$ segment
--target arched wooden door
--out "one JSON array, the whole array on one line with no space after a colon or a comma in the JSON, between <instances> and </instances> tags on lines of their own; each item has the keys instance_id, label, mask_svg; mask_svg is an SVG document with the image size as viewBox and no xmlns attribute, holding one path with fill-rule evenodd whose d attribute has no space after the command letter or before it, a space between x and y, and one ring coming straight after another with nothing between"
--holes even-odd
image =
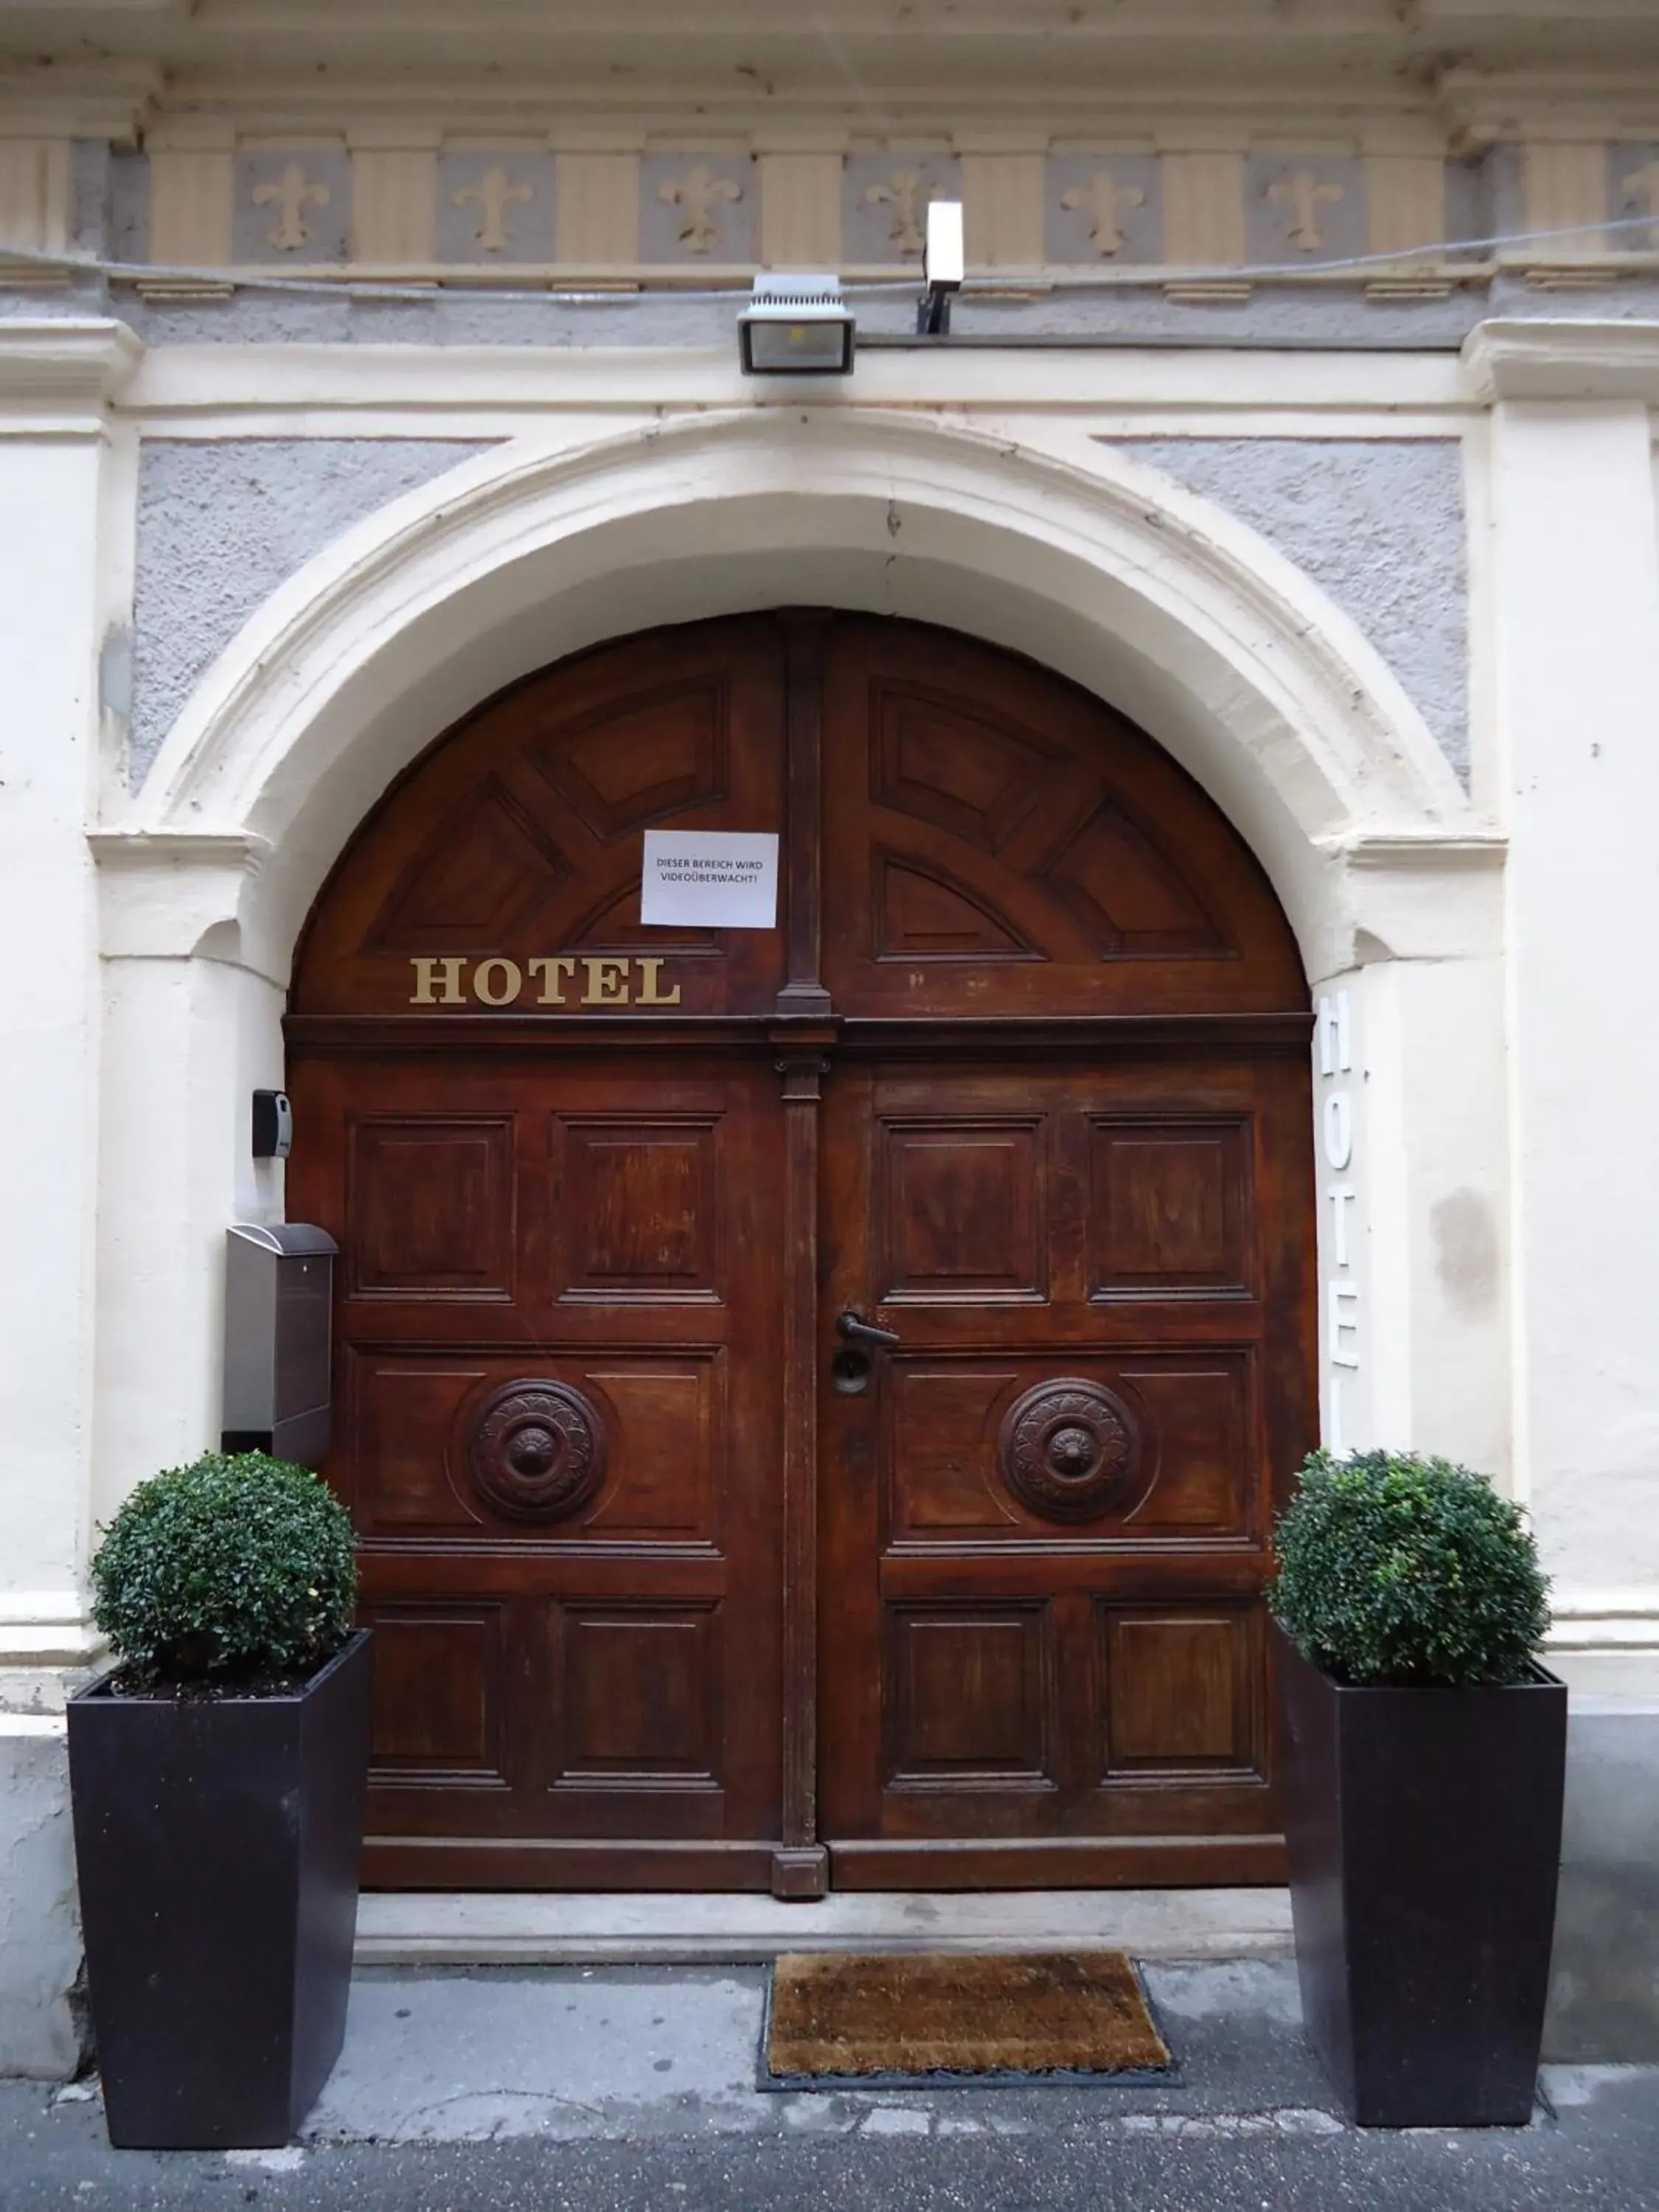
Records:
<instances>
[{"instance_id":1,"label":"arched wooden door","mask_svg":"<svg viewBox=\"0 0 1659 2212\"><path fill-rule=\"evenodd\" d=\"M1281 1874L1261 1589L1273 1492L1313 1436L1311 1169L1305 988L1290 931L1254 859L1206 797L1142 732L1056 677L950 632L805 610L693 625L627 640L554 667L488 703L416 764L355 838L320 897L301 948L288 1030L297 1133L289 1206L341 1241L334 1480L355 1512L378 1657L368 1881L412 1887L889 1887L1249 1881ZM641 833L653 825L779 831L784 887L775 932L662 932L639 923Z\"/></svg>"}]
</instances>

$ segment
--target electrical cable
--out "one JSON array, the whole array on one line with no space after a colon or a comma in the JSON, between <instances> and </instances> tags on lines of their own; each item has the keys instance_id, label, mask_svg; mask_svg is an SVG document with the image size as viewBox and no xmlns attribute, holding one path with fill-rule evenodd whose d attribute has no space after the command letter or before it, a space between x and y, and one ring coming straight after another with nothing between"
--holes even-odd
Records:
<instances>
[{"instance_id":1,"label":"electrical cable","mask_svg":"<svg viewBox=\"0 0 1659 2212\"><path fill-rule=\"evenodd\" d=\"M0 245L0 285L8 263L61 274L100 277L118 283L199 285L241 291L298 295L428 305L445 287L435 279L416 283L289 275L270 271L115 260L88 254ZM1424 243L1418 246L1318 260L1236 264L1112 264L1110 273L1131 286L1224 282L1244 283L1367 270L1463 254L1484 256L1555 240L1642 230L1659 240L1659 216L1644 216ZM682 284L589 289L484 283L453 286L456 296L549 305L609 307L672 298L702 301L750 300L749 288ZM1026 281L1040 281L1050 296L1100 289L1078 279L1012 270L1000 275L969 276L962 287L963 298L1000 293ZM921 274L920 270L887 279L859 279L842 287L846 297L914 293Z\"/></svg>"},{"instance_id":2,"label":"electrical cable","mask_svg":"<svg viewBox=\"0 0 1659 2212\"><path fill-rule=\"evenodd\" d=\"M467 283L447 288L436 279L405 282L294 276L238 268L115 261L95 256L0 246L0 285L8 263L127 283L179 283L234 290L428 304L447 289L453 296L532 303L611 307L667 297L701 301L750 301L751 288L674 283L648 289L631 283L588 289ZM914 294L917 277L908 274L889 280L866 280L842 287L845 296L885 292Z\"/></svg>"}]
</instances>

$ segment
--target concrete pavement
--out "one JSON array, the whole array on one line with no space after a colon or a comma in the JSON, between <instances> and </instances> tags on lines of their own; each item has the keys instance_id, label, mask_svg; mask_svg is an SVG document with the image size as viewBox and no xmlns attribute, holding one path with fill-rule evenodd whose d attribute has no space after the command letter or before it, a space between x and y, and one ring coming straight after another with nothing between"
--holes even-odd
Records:
<instances>
[{"instance_id":1,"label":"concrete pavement","mask_svg":"<svg viewBox=\"0 0 1659 2212\"><path fill-rule=\"evenodd\" d=\"M345 2053L300 2143L283 2152L159 2156L110 2151L92 2085L56 2094L26 2084L0 2085L0 2212L261 2205L269 2212L461 2212L464 2207L744 2212L799 2204L818 2212L960 2212L1220 2207L1467 2212L1659 2212L1659 2069L1547 2069L1534 2124L1524 2130L1380 2135L1347 2128L1300 2033L1293 1967L1280 1960L1146 1964L1146 1984L1181 2068L1175 2085L781 2094L757 2086L765 1972L755 1966L369 1971L356 1982Z\"/></svg>"}]
</instances>

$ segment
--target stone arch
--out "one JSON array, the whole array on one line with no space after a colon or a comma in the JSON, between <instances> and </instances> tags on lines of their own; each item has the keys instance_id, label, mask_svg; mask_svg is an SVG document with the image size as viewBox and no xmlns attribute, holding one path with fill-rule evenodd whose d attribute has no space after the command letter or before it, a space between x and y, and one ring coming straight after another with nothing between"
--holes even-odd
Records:
<instances>
[{"instance_id":1,"label":"stone arch","mask_svg":"<svg viewBox=\"0 0 1659 2212\"><path fill-rule=\"evenodd\" d=\"M1356 910L1356 853L1462 848L1486 842L1463 790L1402 688L1349 618L1254 532L1119 451L1063 429L1036 445L909 416L816 409L696 417L572 448L522 441L498 448L396 501L305 565L244 628L194 693L139 793L100 845L165 845L173 866L198 836L246 842L234 917L246 963L280 986L309 902L350 830L397 773L468 706L526 671L610 635L750 605L814 599L945 622L1045 661L1127 709L1204 784L1256 849L1278 888L1314 976L1348 964L1362 919L1379 943L1389 933Z\"/></svg>"},{"instance_id":2,"label":"stone arch","mask_svg":"<svg viewBox=\"0 0 1659 2212\"><path fill-rule=\"evenodd\" d=\"M104 1154L96 1510L108 1511L139 1472L183 1458L218 1433L217 1260L226 1220L282 1215L282 1174L247 1157L247 1091L283 1080L282 1017L298 932L333 860L397 775L459 717L511 680L590 644L663 623L780 604L824 604L911 616L1021 651L1102 696L1149 732L1206 789L1263 862L1316 992L1347 997L1377 1078L1362 1089L1377 1240L1365 1287L1372 1350L1355 1436L1432 1431L1471 1464L1504 1465L1508 1432L1467 1410L1506 1405L1507 1337L1445 1310L1425 1259L1431 1208L1442 1188L1478 1188L1501 1208L1504 1179L1501 837L1473 805L1397 680L1351 620L1265 540L1126 454L1066 426L1011 438L921 416L828 404L685 417L577 446L554 432L496 447L371 516L299 570L241 629L196 690L143 785L94 830L107 976L102 1066ZM1455 1133L1414 1131L1453 1055L1466 1108ZM143 1251L151 1296L127 1294L131 1254ZM1438 1363L1428 1375L1413 1347L1430 1340Z\"/></svg>"}]
</instances>

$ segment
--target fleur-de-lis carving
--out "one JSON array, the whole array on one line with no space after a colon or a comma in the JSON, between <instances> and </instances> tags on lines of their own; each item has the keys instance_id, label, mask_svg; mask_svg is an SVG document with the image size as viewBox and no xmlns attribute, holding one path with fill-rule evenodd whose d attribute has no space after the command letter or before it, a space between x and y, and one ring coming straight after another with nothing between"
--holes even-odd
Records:
<instances>
[{"instance_id":1,"label":"fleur-de-lis carving","mask_svg":"<svg viewBox=\"0 0 1659 2212\"><path fill-rule=\"evenodd\" d=\"M717 175L701 164L694 166L680 179L664 181L659 187L659 197L663 202L679 207L686 218L678 234L678 241L693 253L708 253L718 241L720 234L714 210L720 204L736 204L742 197L742 185L732 177Z\"/></svg>"},{"instance_id":2,"label":"fleur-de-lis carving","mask_svg":"<svg viewBox=\"0 0 1659 2212\"><path fill-rule=\"evenodd\" d=\"M1319 180L1309 171L1297 171L1288 178L1272 183L1267 188L1267 198L1288 211L1287 241L1305 253L1317 252L1325 242L1318 217L1321 203L1336 204L1345 197L1345 188L1336 182Z\"/></svg>"},{"instance_id":3,"label":"fleur-de-lis carving","mask_svg":"<svg viewBox=\"0 0 1659 2212\"><path fill-rule=\"evenodd\" d=\"M902 256L919 256L925 252L926 206L934 193L920 172L908 167L896 170L887 183L867 186L864 195L866 204L887 206L891 211L890 240Z\"/></svg>"},{"instance_id":4,"label":"fleur-de-lis carving","mask_svg":"<svg viewBox=\"0 0 1659 2212\"><path fill-rule=\"evenodd\" d=\"M269 234L269 244L283 252L295 251L307 243L308 235L303 215L307 205L319 207L328 204L331 195L328 185L308 179L301 164L291 161L286 165L278 181L254 186L251 197L254 205L272 205L279 211L276 227Z\"/></svg>"},{"instance_id":5,"label":"fleur-de-lis carving","mask_svg":"<svg viewBox=\"0 0 1659 2212\"><path fill-rule=\"evenodd\" d=\"M529 184L511 181L505 169L498 164L484 173L477 185L455 190L451 198L457 206L476 205L479 211L479 226L475 243L483 252L503 252L510 242L505 213L510 204L528 203L534 198L533 189Z\"/></svg>"},{"instance_id":6,"label":"fleur-de-lis carving","mask_svg":"<svg viewBox=\"0 0 1659 2212\"><path fill-rule=\"evenodd\" d=\"M1061 206L1070 211L1088 208L1091 216L1087 234L1103 257L1116 255L1126 241L1119 215L1144 206L1146 194L1141 187L1119 184L1107 170L1095 171L1085 186L1071 187L1061 195Z\"/></svg>"}]
</instances>

